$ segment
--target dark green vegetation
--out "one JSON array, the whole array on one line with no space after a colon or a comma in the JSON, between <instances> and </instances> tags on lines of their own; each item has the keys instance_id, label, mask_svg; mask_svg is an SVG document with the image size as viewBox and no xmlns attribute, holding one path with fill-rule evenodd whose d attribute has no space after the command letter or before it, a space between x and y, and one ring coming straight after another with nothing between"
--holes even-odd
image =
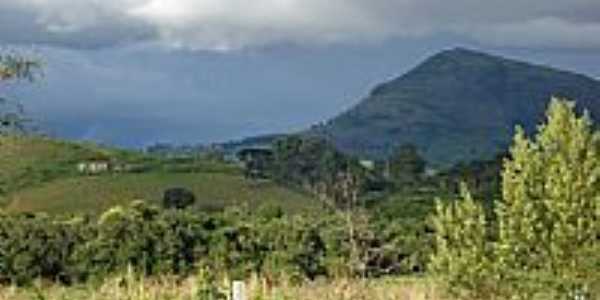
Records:
<instances>
[{"instance_id":1,"label":"dark green vegetation","mask_svg":"<svg viewBox=\"0 0 600 300\"><path fill-rule=\"evenodd\" d=\"M430 234L420 229L407 234L408 227L385 218L370 219L371 215L356 212L351 215L352 224L348 224L347 215L333 212L289 215L276 206L264 206L252 212L243 206L220 213L205 214L191 210L162 210L139 201L125 207L114 207L97 218L86 216L63 218L40 215L0 215L0 283L25 284L39 278L65 283L77 282L121 272L131 267L138 273L147 275L170 274L185 276L197 271L198 266L202 266L228 273L233 277L246 278L252 274L276 277L283 275L299 280L310 279L321 276L336 276L406 274L422 271L431 249L431 243L424 243Z\"/></svg>"},{"instance_id":2,"label":"dark green vegetation","mask_svg":"<svg viewBox=\"0 0 600 300\"><path fill-rule=\"evenodd\" d=\"M595 118L600 117L600 82L585 76L462 49L456 49L442 52L430 58L405 75L376 87L367 98L355 107L324 125L313 129L312 133L330 138L343 151L357 155L381 159L391 154L397 146L404 144L414 144L432 165L449 166L456 162L491 158L499 152L505 151L510 143L515 124L522 124L528 133L532 133L541 118L551 96L560 96L577 100L577 104L588 109Z\"/></svg>"},{"instance_id":3,"label":"dark green vegetation","mask_svg":"<svg viewBox=\"0 0 600 300\"><path fill-rule=\"evenodd\" d=\"M335 147L323 139L298 136L290 136L276 141L273 146L274 156L271 166L271 172L274 179L282 184L291 185L311 191L319 192L316 190L320 184L333 185L338 178L339 173L344 172L350 172L357 173L361 171L357 161L340 153Z\"/></svg>"},{"instance_id":4,"label":"dark green vegetation","mask_svg":"<svg viewBox=\"0 0 600 300\"><path fill-rule=\"evenodd\" d=\"M275 141L273 148L273 160L269 165L269 172L273 179L280 184L300 188L318 194L323 194L330 198L336 198L335 191L346 176L350 174L355 182L359 196L371 193L407 190L412 191L427 184L425 178L429 177L431 183L438 187L442 187L439 176L427 176L425 170L426 162L413 145L403 145L387 160L379 161L361 160L355 157L344 154L328 141L314 136L291 135ZM454 178L460 175L449 171L446 176ZM469 176L472 174L463 174Z\"/></svg>"}]
</instances>

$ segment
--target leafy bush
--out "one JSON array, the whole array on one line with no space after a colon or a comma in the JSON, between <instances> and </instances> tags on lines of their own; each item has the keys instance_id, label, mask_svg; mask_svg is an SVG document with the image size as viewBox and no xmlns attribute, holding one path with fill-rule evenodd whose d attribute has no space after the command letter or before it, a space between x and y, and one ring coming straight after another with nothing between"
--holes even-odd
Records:
<instances>
[{"instance_id":1,"label":"leafy bush","mask_svg":"<svg viewBox=\"0 0 600 300\"><path fill-rule=\"evenodd\" d=\"M358 161L338 151L333 144L323 139L312 137L290 136L278 140L274 144L274 160L271 167L273 176L275 180L283 184L297 186L313 192L320 185L332 186L339 181L340 174L351 172L356 176L364 177L364 169L359 165Z\"/></svg>"},{"instance_id":2,"label":"leafy bush","mask_svg":"<svg viewBox=\"0 0 600 300\"><path fill-rule=\"evenodd\" d=\"M195 200L195 195L190 191L184 188L171 188L164 191L163 202L163 208L170 209L174 208L177 209L183 209L190 206L194 204Z\"/></svg>"},{"instance_id":3,"label":"leafy bush","mask_svg":"<svg viewBox=\"0 0 600 300\"><path fill-rule=\"evenodd\" d=\"M68 284L132 270L138 274L149 276L164 274L185 276L197 272L198 267L219 270L234 278L246 278L254 273L274 278L283 276L298 281L327 276L350 275L364 275L373 276L404 273L423 269L424 262L414 259L428 252L415 246L406 247L419 233L403 232L411 227L373 221L366 211L353 216L353 230L348 232L347 215L332 213L286 215L276 207L265 207L253 213L243 207L209 215L189 210L165 210L137 201L128 206L111 208L97 218L87 217L64 218L39 215L0 215L0 283L29 284L33 279L42 278Z\"/></svg>"},{"instance_id":4,"label":"leafy bush","mask_svg":"<svg viewBox=\"0 0 600 300\"><path fill-rule=\"evenodd\" d=\"M74 219L61 222L57 222L45 216L38 216L23 215L19 216L0 216L0 283L9 283L22 284L36 278L47 278L66 283L71 281L71 268L73 255L78 244L87 238L88 229L85 219Z\"/></svg>"}]
</instances>

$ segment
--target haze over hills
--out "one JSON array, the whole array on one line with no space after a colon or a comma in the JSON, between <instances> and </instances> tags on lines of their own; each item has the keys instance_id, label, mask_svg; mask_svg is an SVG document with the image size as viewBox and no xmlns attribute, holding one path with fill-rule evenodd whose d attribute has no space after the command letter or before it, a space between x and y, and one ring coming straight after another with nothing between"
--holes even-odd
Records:
<instances>
[{"instance_id":1,"label":"haze over hills","mask_svg":"<svg viewBox=\"0 0 600 300\"><path fill-rule=\"evenodd\" d=\"M589 110L593 118L600 118L600 81L583 75L513 60L461 48L457 48L436 54L401 77L380 85L373 89L368 97L354 107L329 121L324 125L313 128L309 133L328 137L341 149L352 154L374 158L382 158L390 154L396 146L409 143L417 146L429 162L435 165L447 165L460 161L491 157L508 147L516 124L522 124L528 132L532 132L542 117L547 104L553 95L576 100L578 106Z\"/></svg>"}]
</instances>

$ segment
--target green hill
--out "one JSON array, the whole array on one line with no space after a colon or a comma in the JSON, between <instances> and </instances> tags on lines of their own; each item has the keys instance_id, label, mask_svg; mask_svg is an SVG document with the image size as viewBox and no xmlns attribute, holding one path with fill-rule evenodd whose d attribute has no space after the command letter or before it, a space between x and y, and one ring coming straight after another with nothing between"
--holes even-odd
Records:
<instances>
[{"instance_id":1,"label":"green hill","mask_svg":"<svg viewBox=\"0 0 600 300\"><path fill-rule=\"evenodd\" d=\"M0 200L8 194L19 189L32 186L55 179L77 175L76 164L81 161L112 157L127 160L135 159L138 155L124 151L105 149L92 144L82 143L76 143L41 137L11 136L0 135Z\"/></svg>"},{"instance_id":2,"label":"green hill","mask_svg":"<svg viewBox=\"0 0 600 300\"><path fill-rule=\"evenodd\" d=\"M229 205L247 204L254 208L264 204L278 205L287 210L294 211L312 207L317 202L305 195L276 185L270 182L258 182L246 180L237 166L211 161L200 160L188 161L184 159L168 160L147 156L137 152L100 147L96 145L33 137L12 137L0 136L0 207L9 212L46 212L51 213L98 212L112 206L140 199L150 201L159 204L165 189L172 187L182 187L192 190L197 197L196 208L203 210L217 210ZM78 174L77 163L91 159L104 159L118 162L145 165L144 170L136 173L109 173L93 176Z\"/></svg>"},{"instance_id":3,"label":"green hill","mask_svg":"<svg viewBox=\"0 0 600 300\"><path fill-rule=\"evenodd\" d=\"M487 158L506 148L512 136L515 124L522 124L530 133L540 119L551 96L561 96L576 100L579 106L589 109L593 116L600 117L600 82L586 76L512 60L464 49L454 49L442 52L430 58L403 76L378 86L357 106L329 121L326 125L313 129L311 133L329 137L342 150L361 156L380 158L387 156L396 146L407 143L415 144L429 161L438 165L447 165L458 161Z\"/></svg>"},{"instance_id":4,"label":"green hill","mask_svg":"<svg viewBox=\"0 0 600 300\"><path fill-rule=\"evenodd\" d=\"M78 177L57 180L38 186L21 190L10 195L9 204L4 208L9 212L36 212L41 211L51 213L98 212L103 211L115 205L123 204L138 199L147 200L159 205L164 190L171 187L182 187L192 190L196 196L196 208L205 211L218 210L228 206L239 205L248 205L254 208L264 204L278 205L289 211L298 211L309 207L316 202L304 195L286 189L269 182L259 183L248 182L242 176L219 173L172 173L152 172L145 174L125 174L112 176Z\"/></svg>"}]
</instances>

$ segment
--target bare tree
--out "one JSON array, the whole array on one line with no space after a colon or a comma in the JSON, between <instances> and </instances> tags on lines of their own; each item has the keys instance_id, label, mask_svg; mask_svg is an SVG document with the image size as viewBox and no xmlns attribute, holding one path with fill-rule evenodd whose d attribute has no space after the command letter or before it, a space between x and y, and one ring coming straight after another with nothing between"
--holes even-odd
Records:
<instances>
[{"instance_id":1,"label":"bare tree","mask_svg":"<svg viewBox=\"0 0 600 300\"><path fill-rule=\"evenodd\" d=\"M40 60L27 57L17 54L12 53L4 54L0 54L0 82L17 79L25 79L33 81L38 74L42 66Z\"/></svg>"},{"instance_id":2,"label":"bare tree","mask_svg":"<svg viewBox=\"0 0 600 300\"><path fill-rule=\"evenodd\" d=\"M39 75L42 66L40 60L21 55L14 52L10 52L5 54L0 53L0 134L6 134L23 133L27 131L27 123L31 121L25 117L25 113L23 105L17 100L6 97L2 90L7 87L10 83L23 80L32 81Z\"/></svg>"}]
</instances>

